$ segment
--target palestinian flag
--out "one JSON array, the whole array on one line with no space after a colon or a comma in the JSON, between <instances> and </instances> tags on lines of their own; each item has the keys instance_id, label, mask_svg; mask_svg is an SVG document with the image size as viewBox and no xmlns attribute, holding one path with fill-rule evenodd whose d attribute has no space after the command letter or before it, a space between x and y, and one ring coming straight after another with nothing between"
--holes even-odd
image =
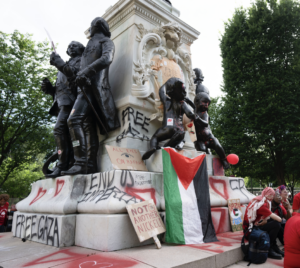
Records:
<instances>
[{"instance_id":1,"label":"palestinian flag","mask_svg":"<svg viewBox=\"0 0 300 268\"><path fill-rule=\"evenodd\" d=\"M184 244L197 244L218 241L216 237L211 215L209 188L208 182L206 158L204 154L191 159L177 153L175 149L171 148L162 148L163 162L164 186L164 190L166 213L166 234L165 241L169 243Z\"/></svg>"}]
</instances>

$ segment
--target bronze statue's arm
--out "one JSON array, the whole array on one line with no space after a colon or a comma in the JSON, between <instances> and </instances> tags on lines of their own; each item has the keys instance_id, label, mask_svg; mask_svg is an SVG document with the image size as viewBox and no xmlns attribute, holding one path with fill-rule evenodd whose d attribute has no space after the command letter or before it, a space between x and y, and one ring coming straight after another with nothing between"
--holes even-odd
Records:
<instances>
[{"instance_id":1,"label":"bronze statue's arm","mask_svg":"<svg viewBox=\"0 0 300 268\"><path fill-rule=\"evenodd\" d=\"M160 87L159 92L159 96L162 103L165 103L168 97L167 96L165 93L165 85L164 85Z\"/></svg>"},{"instance_id":2,"label":"bronze statue's arm","mask_svg":"<svg viewBox=\"0 0 300 268\"><path fill-rule=\"evenodd\" d=\"M187 96L186 98L185 96L184 101L189 105L195 110L195 104L191 101L193 100L190 100Z\"/></svg>"},{"instance_id":3,"label":"bronze statue's arm","mask_svg":"<svg viewBox=\"0 0 300 268\"><path fill-rule=\"evenodd\" d=\"M65 74L69 81L69 78L72 78L76 76L80 69L80 67L81 57L78 57L78 58L75 65L71 66L68 62L64 65L63 69L63 73Z\"/></svg>"},{"instance_id":4,"label":"bronze statue's arm","mask_svg":"<svg viewBox=\"0 0 300 268\"><path fill-rule=\"evenodd\" d=\"M96 60L85 68L83 70L79 71L78 76L84 75L89 78L97 72L102 70L106 68L111 64L113 60L114 54L115 49L114 44L111 40L107 38L104 42L101 42L102 46L102 56L98 59Z\"/></svg>"},{"instance_id":5,"label":"bronze statue's arm","mask_svg":"<svg viewBox=\"0 0 300 268\"><path fill-rule=\"evenodd\" d=\"M193 120L199 123L203 126L206 127L208 126L208 122L202 119L196 114L195 114L190 110L185 102L184 101L182 107L184 112L188 118Z\"/></svg>"},{"instance_id":6,"label":"bronze statue's arm","mask_svg":"<svg viewBox=\"0 0 300 268\"><path fill-rule=\"evenodd\" d=\"M63 69L66 64L59 55L53 52L50 56L50 64L54 66L60 71L63 73L64 73Z\"/></svg>"}]
</instances>

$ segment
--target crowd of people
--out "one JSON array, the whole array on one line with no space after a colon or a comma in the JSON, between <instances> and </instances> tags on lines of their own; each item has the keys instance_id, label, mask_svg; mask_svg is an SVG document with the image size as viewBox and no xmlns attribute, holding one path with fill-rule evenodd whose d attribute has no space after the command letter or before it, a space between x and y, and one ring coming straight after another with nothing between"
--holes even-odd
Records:
<instances>
[{"instance_id":1,"label":"crowd of people","mask_svg":"<svg viewBox=\"0 0 300 268\"><path fill-rule=\"evenodd\" d=\"M268 255L269 258L278 259L282 259L284 256L284 268L293 268L300 267L297 257L300 258L300 193L295 194L292 207L288 199L288 192L285 186L281 185L275 190L269 187L265 188L262 193L262 194L252 199L246 208L243 225L243 231L247 240L253 228L257 228L268 233L270 240L270 247ZM284 247L282 251L277 244L277 238Z\"/></svg>"}]
</instances>

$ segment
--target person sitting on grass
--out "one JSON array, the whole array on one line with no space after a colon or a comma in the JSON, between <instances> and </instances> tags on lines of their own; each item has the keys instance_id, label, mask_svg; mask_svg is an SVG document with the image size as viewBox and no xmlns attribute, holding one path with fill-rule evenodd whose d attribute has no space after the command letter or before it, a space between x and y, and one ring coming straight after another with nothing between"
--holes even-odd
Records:
<instances>
[{"instance_id":1,"label":"person sitting on grass","mask_svg":"<svg viewBox=\"0 0 300 268\"><path fill-rule=\"evenodd\" d=\"M252 200L248 205L246 209L244 218L243 227L245 237L248 241L251 230L252 230L253 226L257 226L260 229L267 232L270 238L270 249L268 255L269 258L278 259L282 259L281 251L278 247L276 243L276 239L281 226L280 227L280 223L282 219L271 211L271 203L275 195L275 191L272 188L268 187L263 190L261 195L254 198ZM269 217L275 221L268 222Z\"/></svg>"},{"instance_id":2,"label":"person sitting on grass","mask_svg":"<svg viewBox=\"0 0 300 268\"><path fill-rule=\"evenodd\" d=\"M287 202L283 202L281 205L282 198L280 194L278 189L276 189L276 191L273 201L272 199L272 204L271 211L282 219L281 226L279 231L277 235L277 237L280 241L283 246L284 244L284 238L283 240L284 235L284 231L286 220L288 220L292 215L289 209L289 205ZM284 256L284 255L283 251L281 255ZM268 221L272 221L272 218L271 220Z\"/></svg>"},{"instance_id":3,"label":"person sitting on grass","mask_svg":"<svg viewBox=\"0 0 300 268\"><path fill-rule=\"evenodd\" d=\"M296 268L300 267L299 257L300 255L300 193L299 193L294 197L293 208L294 212L292 217L287 221L284 234L285 250L284 267L287 268Z\"/></svg>"},{"instance_id":4,"label":"person sitting on grass","mask_svg":"<svg viewBox=\"0 0 300 268\"><path fill-rule=\"evenodd\" d=\"M8 210L9 202L8 204L9 196L8 194L1 194L0 197L0 232L5 232L6 228L5 227L7 220L8 216Z\"/></svg>"}]
</instances>

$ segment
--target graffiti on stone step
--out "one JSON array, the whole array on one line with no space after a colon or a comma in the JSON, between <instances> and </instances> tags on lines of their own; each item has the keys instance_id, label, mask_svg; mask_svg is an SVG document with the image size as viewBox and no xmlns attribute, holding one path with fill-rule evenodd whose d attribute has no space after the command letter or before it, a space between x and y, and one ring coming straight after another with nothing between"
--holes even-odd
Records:
<instances>
[{"instance_id":1,"label":"graffiti on stone step","mask_svg":"<svg viewBox=\"0 0 300 268\"><path fill-rule=\"evenodd\" d=\"M126 204L133 203L137 203L145 200L140 196L140 194L144 195L145 194L156 201L155 194L155 189L151 185L151 178L143 174L137 174L133 175L133 173L127 170L122 170L120 177L116 177L116 172L105 172L92 175L91 182L87 192L83 194L81 198L77 203L88 202L92 202L97 203L106 200L111 197L117 199L121 202L125 202ZM145 186L148 185L150 186L142 189L133 187Z\"/></svg>"},{"instance_id":2,"label":"graffiti on stone step","mask_svg":"<svg viewBox=\"0 0 300 268\"><path fill-rule=\"evenodd\" d=\"M59 247L59 236L58 221L57 217L52 217L44 215L30 215L20 214L16 216L15 235L17 237L23 238L27 240L32 240L40 242L44 242L48 245Z\"/></svg>"},{"instance_id":3,"label":"graffiti on stone step","mask_svg":"<svg viewBox=\"0 0 300 268\"><path fill-rule=\"evenodd\" d=\"M109 188L104 190L95 190L95 191L84 194L82 198L78 203L87 202L93 202L98 203L98 202L106 200L111 197L118 199L118 201L122 202L123 201L127 204L132 203L136 203L141 202L144 200L140 200L133 196L121 190L114 186L114 187Z\"/></svg>"},{"instance_id":4,"label":"graffiti on stone step","mask_svg":"<svg viewBox=\"0 0 300 268\"><path fill-rule=\"evenodd\" d=\"M244 179L230 179L230 186L233 191L237 190L241 192L248 200L250 198L242 191L244 191L248 192L247 191L245 187Z\"/></svg>"}]
</instances>

